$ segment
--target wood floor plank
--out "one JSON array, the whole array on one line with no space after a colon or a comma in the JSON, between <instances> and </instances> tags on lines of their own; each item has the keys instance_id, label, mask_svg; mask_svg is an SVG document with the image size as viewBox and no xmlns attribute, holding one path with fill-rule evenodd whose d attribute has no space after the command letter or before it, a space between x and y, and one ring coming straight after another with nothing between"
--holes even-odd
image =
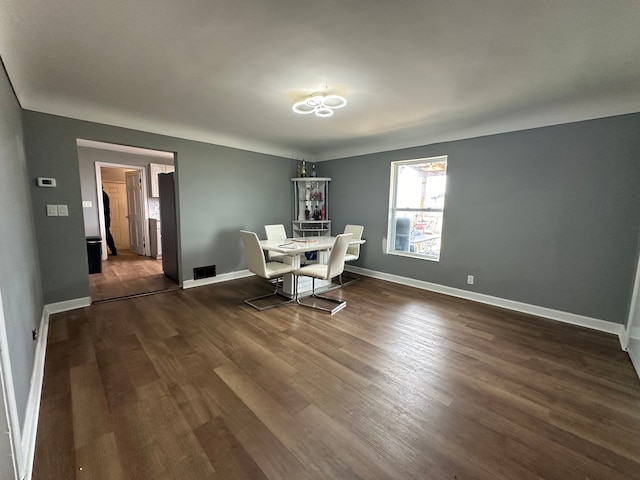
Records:
<instances>
[{"instance_id":1,"label":"wood floor plank","mask_svg":"<svg viewBox=\"0 0 640 480\"><path fill-rule=\"evenodd\" d=\"M176 469L176 465L182 465L182 469L199 473L191 478L201 478L214 477L215 471L208 460L189 424L183 416L176 401L162 381L158 380L137 389L140 405L137 414L139 418L138 427L149 441L145 442L153 451L154 464L157 470L157 478L183 478L187 474Z\"/></svg>"},{"instance_id":2,"label":"wood floor plank","mask_svg":"<svg viewBox=\"0 0 640 480\"><path fill-rule=\"evenodd\" d=\"M78 480L108 480L126 478L120 462L115 436L113 432L109 432L85 445L76 449L76 461L77 469L75 478Z\"/></svg>"},{"instance_id":3,"label":"wood floor plank","mask_svg":"<svg viewBox=\"0 0 640 480\"><path fill-rule=\"evenodd\" d=\"M396 479L402 477L401 473L392 465L383 459L364 442L359 436L352 433L342 425L338 424L329 416L313 405L311 405L296 415L312 431L319 436L332 439L333 454L339 457L353 469L361 478L374 479Z\"/></svg>"},{"instance_id":4,"label":"wood floor plank","mask_svg":"<svg viewBox=\"0 0 640 480\"><path fill-rule=\"evenodd\" d=\"M40 403L40 418L46 418L47 422L40 422L37 434L39 441L47 445L55 445L55 448L37 448L35 454L32 480L59 479L75 479L75 469L73 415L71 397L69 358L69 353L66 335L60 335L56 334L49 338L47 349L47 367L44 372L43 385L43 391ZM66 322L61 318L53 319L51 324L55 332L66 332Z\"/></svg>"},{"instance_id":5,"label":"wood floor plank","mask_svg":"<svg viewBox=\"0 0 640 480\"><path fill-rule=\"evenodd\" d=\"M304 480L318 478L310 474L294 455L267 427L255 414L229 387L218 375L215 375L200 379L199 383L205 403L218 415L222 416L233 435L244 447L267 477L271 479L285 479L292 478Z\"/></svg>"},{"instance_id":6,"label":"wood floor plank","mask_svg":"<svg viewBox=\"0 0 640 480\"><path fill-rule=\"evenodd\" d=\"M267 480L267 477L240 443L235 438L220 417L215 417L208 422L197 427L194 431L202 447L207 454L219 478L226 479Z\"/></svg>"},{"instance_id":7,"label":"wood floor plank","mask_svg":"<svg viewBox=\"0 0 640 480\"><path fill-rule=\"evenodd\" d=\"M248 376L232 364L227 364L218 368L216 372L229 387L243 402L298 460L310 470L327 478L345 478L345 473L349 478L353 476L348 467L341 462L332 459L330 455L320 455L324 451L328 451L327 446L319 442L306 430L299 423L289 409L281 405Z\"/></svg>"},{"instance_id":8,"label":"wood floor plank","mask_svg":"<svg viewBox=\"0 0 640 480\"><path fill-rule=\"evenodd\" d=\"M34 480L101 478L148 480L191 478L209 480L233 479L306 480L351 479L547 480L600 479L616 480L640 478L640 382L616 336L366 277L332 294L347 300L347 307L334 316L295 305L259 312L242 302L266 287L262 279L250 277L197 288L98 304L51 316L33 475ZM119 275L134 277L136 272L123 270Z\"/></svg>"},{"instance_id":9,"label":"wood floor plank","mask_svg":"<svg viewBox=\"0 0 640 480\"><path fill-rule=\"evenodd\" d=\"M515 409L509 404L469 392L455 404L455 412L463 418L470 418L507 435L513 440L529 446L534 452L542 447L553 458L553 462L543 461L539 452L526 462L528 468L543 478L602 478L633 478L637 464L602 448L565 430L543 422L532 416L528 416ZM524 457L520 456L517 461L525 463Z\"/></svg>"},{"instance_id":10,"label":"wood floor plank","mask_svg":"<svg viewBox=\"0 0 640 480\"><path fill-rule=\"evenodd\" d=\"M111 432L109 410L97 362L93 361L79 366L72 367L70 371L70 384L73 418L74 443L76 450L102 438Z\"/></svg>"},{"instance_id":11,"label":"wood floor plank","mask_svg":"<svg viewBox=\"0 0 640 480\"><path fill-rule=\"evenodd\" d=\"M243 402L289 450L293 449L298 440L299 429L294 418L281 406L275 401L243 372L233 364L227 364L216 369L216 373Z\"/></svg>"}]
</instances>

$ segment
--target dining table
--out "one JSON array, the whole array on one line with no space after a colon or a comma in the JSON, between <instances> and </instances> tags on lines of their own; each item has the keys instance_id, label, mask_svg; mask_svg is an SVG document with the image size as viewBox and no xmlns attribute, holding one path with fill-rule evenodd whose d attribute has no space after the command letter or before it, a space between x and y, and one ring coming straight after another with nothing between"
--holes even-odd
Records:
<instances>
[{"instance_id":1,"label":"dining table","mask_svg":"<svg viewBox=\"0 0 640 480\"><path fill-rule=\"evenodd\" d=\"M299 269L307 260L305 254L309 252L318 252L316 261L325 265L328 261L330 251L337 237L333 236L316 236L314 237L262 240L260 242L261 247L264 251L273 252L286 255L286 257L279 258L279 262L290 264ZM293 274L285 274L283 281L283 294L292 298L295 292L294 279ZM299 278L298 291L298 295L304 295L311 292L312 284L311 279L307 277ZM319 287L329 285L331 281L322 281L316 280L316 286ZM363 239L352 239L349 244L363 244L367 241Z\"/></svg>"}]
</instances>

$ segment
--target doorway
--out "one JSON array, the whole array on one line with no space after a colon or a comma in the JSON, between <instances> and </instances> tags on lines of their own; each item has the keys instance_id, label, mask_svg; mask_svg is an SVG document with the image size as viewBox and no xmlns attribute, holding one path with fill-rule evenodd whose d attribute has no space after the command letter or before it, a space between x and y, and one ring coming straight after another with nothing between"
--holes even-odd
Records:
<instances>
[{"instance_id":1,"label":"doorway","mask_svg":"<svg viewBox=\"0 0 640 480\"><path fill-rule=\"evenodd\" d=\"M149 233L147 226L149 221L149 210L147 201L146 176L145 167L122 164L99 162L95 162L96 180L96 194L98 201L98 208L100 235L102 240L102 261L107 260L108 254L105 208L103 192L105 186L103 178L103 172L108 175L107 179L116 178L111 184L118 183L122 184L119 195L123 195L124 204L115 205L124 217L118 220L128 231L128 244L126 248L140 255L150 256ZM110 211L114 210L109 194ZM128 185L135 182L135 186Z\"/></svg>"},{"instance_id":2,"label":"doorway","mask_svg":"<svg viewBox=\"0 0 640 480\"><path fill-rule=\"evenodd\" d=\"M170 153L83 140L78 140L80 168L81 172L86 236L99 236L102 245L100 271L89 274L89 284L92 303L107 301L142 295L179 288L179 284L163 274L161 259L152 256L149 227L151 219L159 218L159 200L150 196L148 180L149 165L159 162L174 165L174 154ZM109 230L116 246L114 251L107 244L106 216L103 191L108 197L110 224Z\"/></svg>"},{"instance_id":3,"label":"doorway","mask_svg":"<svg viewBox=\"0 0 640 480\"><path fill-rule=\"evenodd\" d=\"M128 209L126 183L125 176L126 172L131 170L121 168L101 167L102 183L102 191L109 197L110 223L110 232L113 238L117 251L130 250L130 235L127 214Z\"/></svg>"}]
</instances>

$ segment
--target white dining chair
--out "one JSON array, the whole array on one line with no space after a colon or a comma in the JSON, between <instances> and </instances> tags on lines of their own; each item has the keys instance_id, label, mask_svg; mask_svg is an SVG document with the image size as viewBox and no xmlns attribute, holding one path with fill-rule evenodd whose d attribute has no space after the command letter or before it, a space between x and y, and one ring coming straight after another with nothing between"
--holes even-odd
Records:
<instances>
[{"instance_id":1,"label":"white dining chair","mask_svg":"<svg viewBox=\"0 0 640 480\"><path fill-rule=\"evenodd\" d=\"M257 235L253 232L241 230L240 235L246 251L249 271L259 276L268 280L281 278L286 274L294 272L295 268L294 266L278 262L266 262L263 250L261 246ZM269 294L256 297L245 300L246 303L260 311L290 303L294 300L279 294L278 290L279 282L275 281L276 286L275 291ZM286 297L286 301L264 306L260 306L254 302L258 300L278 296Z\"/></svg>"},{"instance_id":2,"label":"white dining chair","mask_svg":"<svg viewBox=\"0 0 640 480\"><path fill-rule=\"evenodd\" d=\"M294 271L295 281L295 295L296 302L300 305L330 312L332 315L342 309L346 306L346 301L324 296L317 295L315 291L315 280L320 279L329 281L343 273L345 256L348 247L352 237L352 233L346 233L337 236L329 255L328 264L313 264L304 266ZM331 309L317 305L316 302L310 304L301 302L298 293L299 276L307 276L312 278L312 294L309 298L319 299L334 305Z\"/></svg>"},{"instance_id":3,"label":"white dining chair","mask_svg":"<svg viewBox=\"0 0 640 480\"><path fill-rule=\"evenodd\" d=\"M345 255L345 262L350 262L358 260L360 255L360 250L361 244L352 244L348 245L347 251ZM359 225L353 225L349 224L345 226L344 233L352 233L352 240L361 240L364 228L363 226ZM340 284L343 285L342 274L340 276ZM350 283L357 280L357 278L355 278L346 283Z\"/></svg>"},{"instance_id":4,"label":"white dining chair","mask_svg":"<svg viewBox=\"0 0 640 480\"><path fill-rule=\"evenodd\" d=\"M286 240L287 236L286 231L284 225L280 224L273 224L271 225L265 225L265 232L267 240ZM271 261L282 261L286 257L288 257L288 255L275 252L267 252L268 259Z\"/></svg>"},{"instance_id":5,"label":"white dining chair","mask_svg":"<svg viewBox=\"0 0 640 480\"><path fill-rule=\"evenodd\" d=\"M353 261L358 260L360 253L360 244L353 244L353 243L348 246L345 256L345 262ZM364 228L363 226L359 225L351 225L349 224L345 226L344 233L352 233L352 240L361 240Z\"/></svg>"}]
</instances>

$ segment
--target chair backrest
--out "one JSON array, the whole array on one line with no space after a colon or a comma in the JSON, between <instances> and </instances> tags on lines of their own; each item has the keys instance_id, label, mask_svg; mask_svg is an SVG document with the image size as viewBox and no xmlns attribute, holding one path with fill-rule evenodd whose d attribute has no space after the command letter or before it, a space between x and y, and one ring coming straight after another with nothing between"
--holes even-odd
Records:
<instances>
[{"instance_id":1,"label":"chair backrest","mask_svg":"<svg viewBox=\"0 0 640 480\"><path fill-rule=\"evenodd\" d=\"M284 240L287 238L286 231L284 225L280 224L275 224L273 225L265 225L265 232L267 240Z\"/></svg>"},{"instance_id":2,"label":"chair backrest","mask_svg":"<svg viewBox=\"0 0 640 480\"><path fill-rule=\"evenodd\" d=\"M268 278L264 254L257 235L253 232L241 230L240 235L244 245L247 257L249 271L264 278Z\"/></svg>"},{"instance_id":3,"label":"chair backrest","mask_svg":"<svg viewBox=\"0 0 640 480\"><path fill-rule=\"evenodd\" d=\"M351 238L354 240L361 240L364 228L363 226L359 225L346 225L343 233L352 233L353 237ZM346 254L355 256L356 259L359 258L360 250L360 244L353 244L348 246Z\"/></svg>"},{"instance_id":4,"label":"chair backrest","mask_svg":"<svg viewBox=\"0 0 640 480\"><path fill-rule=\"evenodd\" d=\"M349 233L344 233L336 236L335 242L331 250L328 261L327 275L326 279L331 279L341 274L344 270L345 255L353 234Z\"/></svg>"},{"instance_id":5,"label":"chair backrest","mask_svg":"<svg viewBox=\"0 0 640 480\"><path fill-rule=\"evenodd\" d=\"M284 225L280 224L274 224L272 225L265 225L265 232L267 240L286 240L287 237L286 232ZM269 261L282 259L282 258L287 256L287 255L274 252L267 252L267 254Z\"/></svg>"}]
</instances>

